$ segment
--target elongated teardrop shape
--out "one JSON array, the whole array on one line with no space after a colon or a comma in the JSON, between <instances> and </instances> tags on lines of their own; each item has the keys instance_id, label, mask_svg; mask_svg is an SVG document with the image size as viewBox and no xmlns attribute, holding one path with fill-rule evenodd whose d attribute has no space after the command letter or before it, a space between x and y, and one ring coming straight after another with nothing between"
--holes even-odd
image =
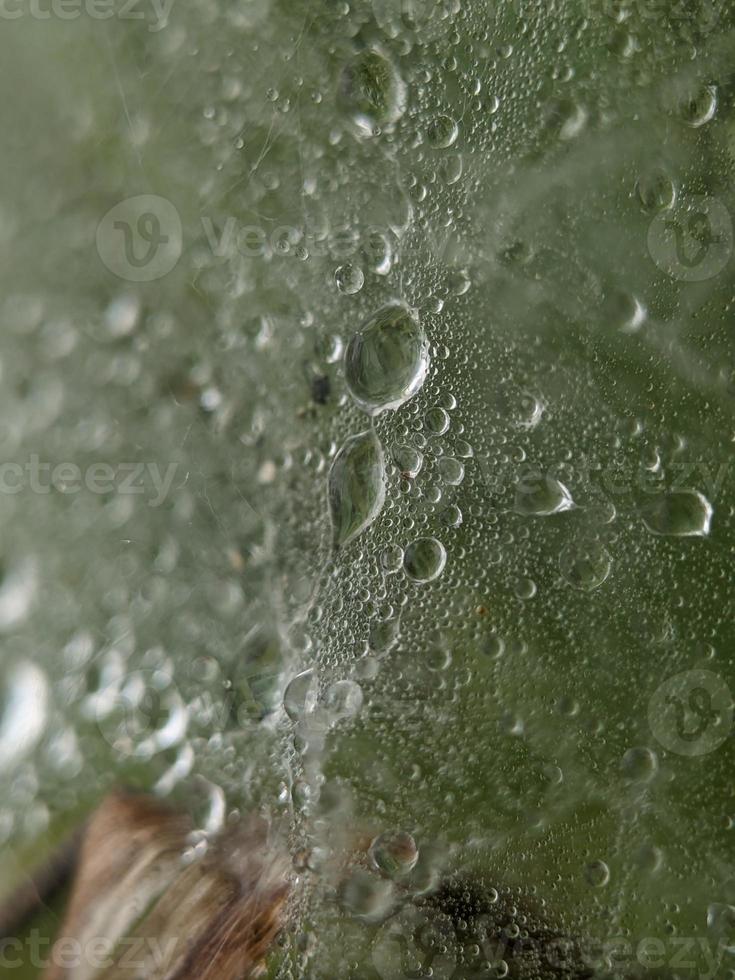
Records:
<instances>
[{"instance_id":1,"label":"elongated teardrop shape","mask_svg":"<svg viewBox=\"0 0 735 980\"><path fill-rule=\"evenodd\" d=\"M333 531L333 541L336 548L345 545L372 524L382 509L385 499L385 469L384 454L379 440L372 430L366 430L358 435L348 438L332 463L328 480L328 498Z\"/></svg>"}]
</instances>

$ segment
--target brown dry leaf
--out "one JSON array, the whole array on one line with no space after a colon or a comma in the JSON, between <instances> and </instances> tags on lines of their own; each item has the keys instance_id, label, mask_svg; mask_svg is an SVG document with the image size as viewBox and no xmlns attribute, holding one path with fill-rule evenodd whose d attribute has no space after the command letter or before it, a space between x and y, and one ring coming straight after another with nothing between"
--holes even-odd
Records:
<instances>
[{"instance_id":1,"label":"brown dry leaf","mask_svg":"<svg viewBox=\"0 0 735 980\"><path fill-rule=\"evenodd\" d=\"M189 820L150 797L119 792L108 797L90 819L81 848L79 866L67 913L43 980L234 980L255 975L281 927L289 888L287 877L288 863L270 839L266 821L251 817L227 831L203 858L186 867L181 860L191 828Z\"/></svg>"}]
</instances>

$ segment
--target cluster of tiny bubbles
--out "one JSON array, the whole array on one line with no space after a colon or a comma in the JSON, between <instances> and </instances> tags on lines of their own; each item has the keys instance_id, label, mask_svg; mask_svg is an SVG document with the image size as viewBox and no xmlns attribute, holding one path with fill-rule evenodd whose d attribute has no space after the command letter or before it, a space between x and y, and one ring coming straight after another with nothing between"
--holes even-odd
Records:
<instances>
[{"instance_id":1,"label":"cluster of tiny bubbles","mask_svg":"<svg viewBox=\"0 0 735 980\"><path fill-rule=\"evenodd\" d=\"M276 234L258 258L207 242L196 213L195 246L157 294L115 285L70 262L64 279L78 284L78 301L32 295L4 303L3 379L12 389L1 448L8 457L74 445L91 462L126 459L179 465L163 504L138 495L74 496L67 476L48 497L2 495L6 534L0 590L0 632L10 645L0 702L0 770L15 777L0 811L0 836L42 828L68 783L92 766L98 786L145 766L160 796L197 785L192 860L222 826L228 806L275 800L295 818L299 873L318 878L340 827L368 825L364 864L339 875L334 897L375 943L365 954L380 975L392 976L401 938L420 969L430 943L434 976L452 975L456 965L455 925L402 901L438 884L419 820L453 841L474 872L518 881L509 929L531 930L523 894L583 931L614 901L631 902L630 919L682 928L690 912L714 939L732 942L733 896L697 878L697 829L680 801L709 793L725 768L727 744L697 769L663 750L636 718L661 679L699 657L726 673L714 632L727 602L724 534L733 516L703 480L676 489L667 482L672 443L653 431L645 447L636 427L683 428L695 456L708 426L724 446L732 436L713 404L698 403L685 378L708 367L704 342L694 350L676 311L699 291L659 277L642 244L611 219L623 202L639 226L673 210L730 124L730 105L716 66L689 90L695 34L658 4L604 2L578 18L573 5L500 4L490 17L473 4L374 3L328 5L311 27L292 4L253 3L223 14L227 44L218 41L219 3L181 10L166 31L137 36L147 73L161 72L160 99L188 122L174 170L194 185L195 208L251 222L253 216L303 212L306 227ZM663 479L653 495L613 491L578 473L581 456L606 464L614 451ZM360 975L362 948L349 931L319 944L319 956L339 948L340 967L320 975ZM133 114L130 137L149 154L166 152L149 119ZM94 114L76 106L71 120L79 153L90 154ZM308 960L326 919L315 905L295 946ZM109 170L95 168L95 196L119 193L122 154ZM671 902L645 899L646 877L671 870ZM319 249L342 220L351 224L351 255ZM640 136L623 163L611 135L633 117ZM114 50L123 82L140 72L122 43ZM682 69L665 117L654 97ZM51 172L39 206L58 214ZM697 151L668 152L663 130ZM513 964L498 958L492 975L513 974ZM496 908L499 893L486 885L482 902ZM584 293L578 319L568 298ZM619 93L603 82L619 72Z\"/></svg>"}]
</instances>

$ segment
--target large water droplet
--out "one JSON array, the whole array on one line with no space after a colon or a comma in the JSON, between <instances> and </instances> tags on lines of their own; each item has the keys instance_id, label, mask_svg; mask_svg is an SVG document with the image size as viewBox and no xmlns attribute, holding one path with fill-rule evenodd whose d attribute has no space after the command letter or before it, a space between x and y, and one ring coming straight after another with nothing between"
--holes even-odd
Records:
<instances>
[{"instance_id":1,"label":"large water droplet","mask_svg":"<svg viewBox=\"0 0 735 980\"><path fill-rule=\"evenodd\" d=\"M607 578L610 572L612 561L610 554L604 546L596 542L590 542L580 541L571 543L563 551L560 557L560 569L563 576L568 583L575 588L584 591L590 591L600 586Z\"/></svg>"},{"instance_id":2,"label":"large water droplet","mask_svg":"<svg viewBox=\"0 0 735 980\"><path fill-rule=\"evenodd\" d=\"M370 415L397 408L418 392L424 381L429 362L426 337L415 313L403 304L395 302L383 307L365 321L351 339L345 353L345 371L348 388L358 405Z\"/></svg>"},{"instance_id":3,"label":"large water droplet","mask_svg":"<svg viewBox=\"0 0 735 980\"><path fill-rule=\"evenodd\" d=\"M440 149L449 147L456 141L458 134L458 127L456 122L451 116L444 114L440 114L432 120L427 130L427 138L429 143L432 147Z\"/></svg>"},{"instance_id":4,"label":"large water droplet","mask_svg":"<svg viewBox=\"0 0 735 980\"><path fill-rule=\"evenodd\" d=\"M609 883L610 877L610 872L606 863L601 860L595 860L587 864L585 868L585 877L587 881L592 887L599 888L603 887Z\"/></svg>"},{"instance_id":5,"label":"large water droplet","mask_svg":"<svg viewBox=\"0 0 735 980\"><path fill-rule=\"evenodd\" d=\"M348 439L333 461L328 480L328 498L335 546L339 547L347 543L368 527L380 513L385 500L385 469L384 456L380 442L372 430L367 430Z\"/></svg>"},{"instance_id":6,"label":"large water droplet","mask_svg":"<svg viewBox=\"0 0 735 980\"><path fill-rule=\"evenodd\" d=\"M350 116L361 134L368 136L373 134L376 128L395 123L404 112L406 100L406 86L395 65L378 48L372 48L359 53L343 69L340 81L339 96L341 105Z\"/></svg>"},{"instance_id":7,"label":"large water droplet","mask_svg":"<svg viewBox=\"0 0 735 980\"><path fill-rule=\"evenodd\" d=\"M413 837L405 831L389 831L375 838L370 846L369 855L374 867L387 877L392 878L400 877L410 872L416 865L419 855L419 851Z\"/></svg>"},{"instance_id":8,"label":"large water droplet","mask_svg":"<svg viewBox=\"0 0 735 980\"><path fill-rule=\"evenodd\" d=\"M424 537L412 542L406 549L404 557L404 569L410 578L418 582L428 582L438 577L443 570L446 562L446 552L443 545L436 538Z\"/></svg>"},{"instance_id":9,"label":"large water droplet","mask_svg":"<svg viewBox=\"0 0 735 980\"><path fill-rule=\"evenodd\" d=\"M285 710L290 719L297 722L301 721L313 712L317 703L318 693L317 679L313 669L308 669L296 675L288 684L285 690L283 702Z\"/></svg>"},{"instance_id":10,"label":"large water droplet","mask_svg":"<svg viewBox=\"0 0 735 980\"><path fill-rule=\"evenodd\" d=\"M706 497L698 491L690 490L683 490L655 496L652 500L641 507L641 515L646 528L656 535L677 536L707 536L709 532L713 509Z\"/></svg>"},{"instance_id":11,"label":"large water droplet","mask_svg":"<svg viewBox=\"0 0 735 980\"><path fill-rule=\"evenodd\" d=\"M636 782L648 782L654 777L658 769L658 760L656 754L646 746L635 746L626 751L621 762L621 771L628 780Z\"/></svg>"},{"instance_id":12,"label":"large water droplet","mask_svg":"<svg viewBox=\"0 0 735 980\"><path fill-rule=\"evenodd\" d=\"M575 506L568 489L557 479L548 475L530 474L519 481L516 487L515 502L515 509L517 513L527 516L548 516L566 511Z\"/></svg>"}]
</instances>

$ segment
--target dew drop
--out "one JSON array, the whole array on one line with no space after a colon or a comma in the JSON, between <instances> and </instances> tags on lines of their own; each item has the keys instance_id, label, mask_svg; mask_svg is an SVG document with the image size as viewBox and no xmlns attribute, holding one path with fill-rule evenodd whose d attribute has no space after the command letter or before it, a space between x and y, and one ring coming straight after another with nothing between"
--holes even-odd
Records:
<instances>
[{"instance_id":1,"label":"dew drop","mask_svg":"<svg viewBox=\"0 0 735 980\"><path fill-rule=\"evenodd\" d=\"M427 131L427 138L429 143L432 147L440 149L449 147L454 144L457 138L459 130L456 122L451 116L444 114L439 114L430 124Z\"/></svg>"},{"instance_id":2,"label":"dew drop","mask_svg":"<svg viewBox=\"0 0 735 980\"><path fill-rule=\"evenodd\" d=\"M636 782L647 782L651 780L658 770L658 760L655 752L644 746L635 746L626 751L621 761L621 771L628 780Z\"/></svg>"},{"instance_id":3,"label":"dew drop","mask_svg":"<svg viewBox=\"0 0 735 980\"><path fill-rule=\"evenodd\" d=\"M568 489L557 479L548 475L528 474L516 485L515 502L515 512L525 516L549 516L567 511L574 507L574 502Z\"/></svg>"},{"instance_id":4,"label":"dew drop","mask_svg":"<svg viewBox=\"0 0 735 980\"><path fill-rule=\"evenodd\" d=\"M457 459L450 457L442 457L438 460L437 467L440 478L444 484L455 486L461 484L464 478L464 465Z\"/></svg>"},{"instance_id":5,"label":"dew drop","mask_svg":"<svg viewBox=\"0 0 735 980\"><path fill-rule=\"evenodd\" d=\"M381 445L373 430L366 430L358 435L348 438L332 463L328 480L328 499L333 531L333 541L336 547L345 545L372 524L382 509L385 499L385 471L384 456Z\"/></svg>"},{"instance_id":6,"label":"dew drop","mask_svg":"<svg viewBox=\"0 0 735 980\"><path fill-rule=\"evenodd\" d=\"M343 68L339 86L339 100L344 110L348 113L361 135L370 136L376 129L396 122L403 114L406 102L406 86L394 63L376 47L362 51Z\"/></svg>"},{"instance_id":7,"label":"dew drop","mask_svg":"<svg viewBox=\"0 0 735 980\"><path fill-rule=\"evenodd\" d=\"M283 703L286 713L291 720L297 722L307 717L315 708L317 701L317 682L315 673L313 669L308 669L296 675L288 684L284 693Z\"/></svg>"},{"instance_id":8,"label":"dew drop","mask_svg":"<svg viewBox=\"0 0 735 980\"><path fill-rule=\"evenodd\" d=\"M355 717L360 712L363 702L363 691L359 684L347 679L335 682L327 690L324 704L332 723Z\"/></svg>"},{"instance_id":9,"label":"dew drop","mask_svg":"<svg viewBox=\"0 0 735 980\"><path fill-rule=\"evenodd\" d=\"M562 552L560 558L560 571L565 580L574 588L584 591L590 591L600 586L608 578L612 564L612 560L610 554L604 546L596 542L582 542L570 543Z\"/></svg>"},{"instance_id":10,"label":"dew drop","mask_svg":"<svg viewBox=\"0 0 735 980\"><path fill-rule=\"evenodd\" d=\"M406 549L404 557L404 568L408 576L416 582L428 582L437 578L443 571L446 561L446 552L444 547L437 539L430 537L422 537L411 543Z\"/></svg>"},{"instance_id":11,"label":"dew drop","mask_svg":"<svg viewBox=\"0 0 735 980\"><path fill-rule=\"evenodd\" d=\"M664 171L658 170L650 173L643 174L639 179L636 186L637 193L641 204L646 212L655 213L672 209L676 201L676 188L670 177Z\"/></svg>"},{"instance_id":12,"label":"dew drop","mask_svg":"<svg viewBox=\"0 0 735 980\"><path fill-rule=\"evenodd\" d=\"M369 850L369 857L374 867L388 878L395 878L404 876L414 868L419 858L419 851L413 837L404 831L393 831L384 833L374 839Z\"/></svg>"},{"instance_id":13,"label":"dew drop","mask_svg":"<svg viewBox=\"0 0 735 980\"><path fill-rule=\"evenodd\" d=\"M348 262L337 268L335 272L335 282L340 292L346 295L353 295L360 291L364 283L364 275L362 270L358 265Z\"/></svg>"},{"instance_id":14,"label":"dew drop","mask_svg":"<svg viewBox=\"0 0 735 980\"><path fill-rule=\"evenodd\" d=\"M371 416L387 410L396 409L418 392L424 382L429 364L427 340L415 313L402 303L392 303L383 307L367 319L350 340L345 353L345 373L348 388L357 405Z\"/></svg>"},{"instance_id":15,"label":"dew drop","mask_svg":"<svg viewBox=\"0 0 735 980\"><path fill-rule=\"evenodd\" d=\"M423 464L423 455L413 447L405 445L399 445L394 448L393 453L393 458L398 468L403 476L413 479L419 474Z\"/></svg>"},{"instance_id":16,"label":"dew drop","mask_svg":"<svg viewBox=\"0 0 735 980\"><path fill-rule=\"evenodd\" d=\"M606 863L601 860L596 860L587 864L585 868L585 877L589 885L596 888L601 888L608 884L610 879L610 872Z\"/></svg>"},{"instance_id":17,"label":"dew drop","mask_svg":"<svg viewBox=\"0 0 735 980\"><path fill-rule=\"evenodd\" d=\"M655 535L684 537L693 536L705 536L709 534L713 509L706 497L698 491L682 490L656 496L641 507L641 515L646 528Z\"/></svg>"},{"instance_id":18,"label":"dew drop","mask_svg":"<svg viewBox=\"0 0 735 980\"><path fill-rule=\"evenodd\" d=\"M684 102L681 108L682 116L686 123L693 128L699 128L713 119L717 109L717 88L713 85L706 85L695 95L689 100Z\"/></svg>"}]
</instances>

